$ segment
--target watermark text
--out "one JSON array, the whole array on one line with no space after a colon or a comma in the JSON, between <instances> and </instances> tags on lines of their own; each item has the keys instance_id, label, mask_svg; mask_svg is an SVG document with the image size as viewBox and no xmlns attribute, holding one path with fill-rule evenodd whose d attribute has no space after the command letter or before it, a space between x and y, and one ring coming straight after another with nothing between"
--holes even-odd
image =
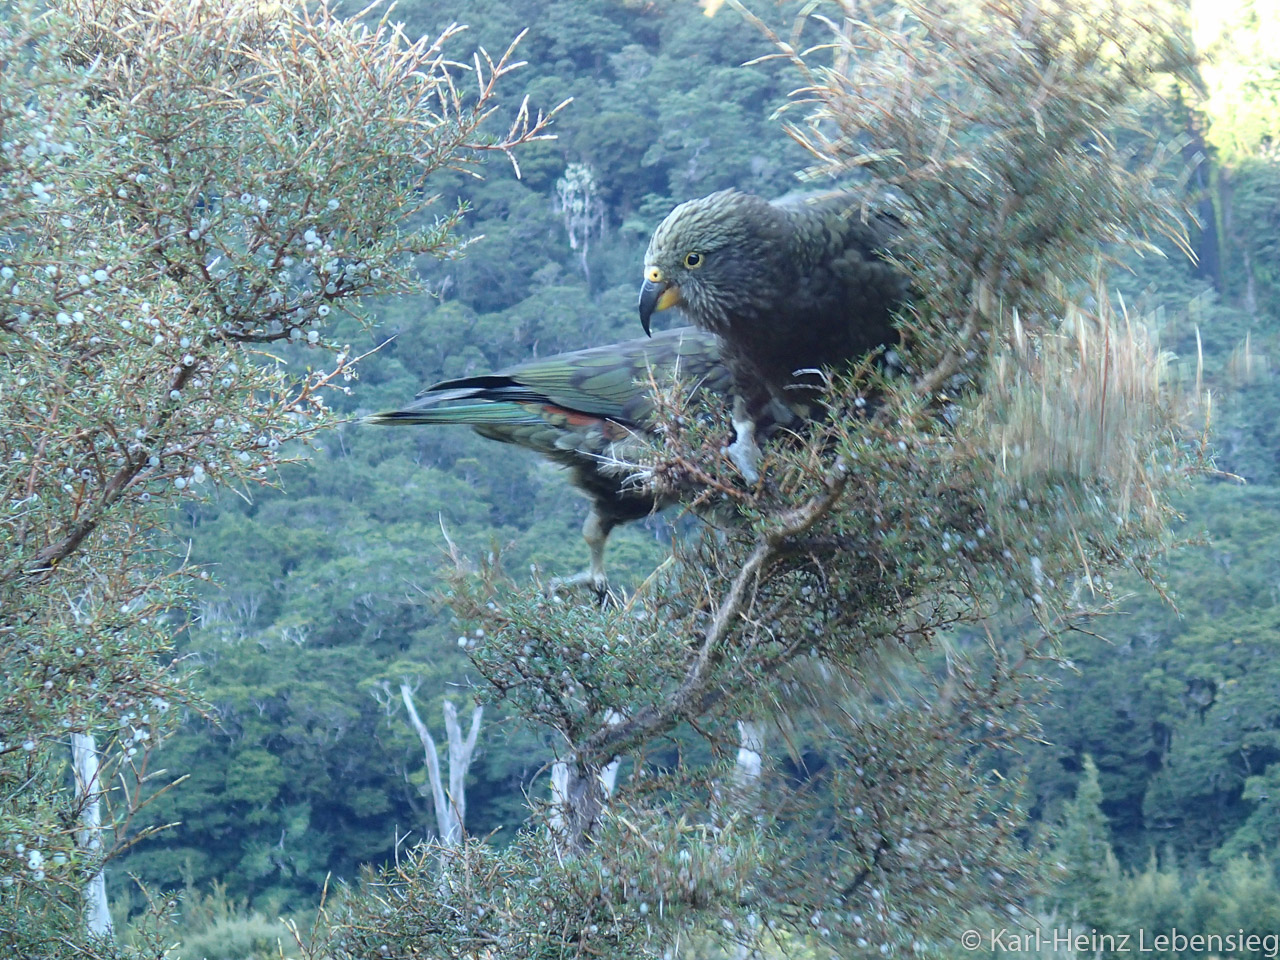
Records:
<instances>
[{"instance_id":1,"label":"watermark text","mask_svg":"<svg viewBox=\"0 0 1280 960\"><path fill-rule=\"evenodd\" d=\"M1280 957L1280 933L1253 933L1240 929L1232 932L1212 933L1190 933L1174 927L1166 931L1136 930L1131 933L1105 933L1092 929L1056 928L1052 929L994 928L967 929L959 937L960 944L965 950L998 953L1036 953L1061 951L1085 954L1110 953L1114 954L1187 953L1211 956L1258 954L1270 960Z\"/></svg>"}]
</instances>

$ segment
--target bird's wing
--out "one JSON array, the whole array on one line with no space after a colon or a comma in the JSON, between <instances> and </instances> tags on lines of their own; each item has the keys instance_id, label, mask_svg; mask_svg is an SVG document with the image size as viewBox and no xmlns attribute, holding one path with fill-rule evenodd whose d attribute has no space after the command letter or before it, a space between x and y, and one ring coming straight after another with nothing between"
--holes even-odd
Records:
<instances>
[{"instance_id":1,"label":"bird's wing","mask_svg":"<svg viewBox=\"0 0 1280 960\"><path fill-rule=\"evenodd\" d=\"M642 423L648 412L648 381L651 370L660 381L675 375L694 381L720 376L719 343L714 336L691 328L670 330L652 338L641 338L528 361L496 373L439 383L420 393L419 404L455 403L466 400L522 404L545 404L580 414L607 419L634 426ZM719 382L708 385L715 389Z\"/></svg>"},{"instance_id":2,"label":"bird's wing","mask_svg":"<svg viewBox=\"0 0 1280 960\"><path fill-rule=\"evenodd\" d=\"M589 450L626 435L631 428L642 427L650 409L647 382L651 372L660 381L677 375L713 390L728 388L728 375L719 362L719 341L712 335L690 328L666 331L652 338L637 339L529 361L495 373L440 382L424 390L415 402L402 409L371 415L366 422L381 424L461 424L473 426L484 435L545 452L570 449L577 445Z\"/></svg>"},{"instance_id":3,"label":"bird's wing","mask_svg":"<svg viewBox=\"0 0 1280 960\"><path fill-rule=\"evenodd\" d=\"M868 205L866 197L853 192L836 190L814 194L794 194L772 201L772 205L786 213L791 224L793 251L807 262L824 264L852 253L856 259L879 258L901 226L897 218L886 209Z\"/></svg>"},{"instance_id":4,"label":"bird's wing","mask_svg":"<svg viewBox=\"0 0 1280 960\"><path fill-rule=\"evenodd\" d=\"M802 198L789 198L777 203L787 214L792 226L791 257L802 269L789 309L797 322L792 327L807 327L813 342L797 338L797 356L805 354L822 361L808 366L853 359L871 350L898 342L892 316L910 299L909 277L887 257L903 224L889 211L865 206L865 199L856 193L838 191ZM812 324L812 318L821 318L821 324Z\"/></svg>"}]
</instances>

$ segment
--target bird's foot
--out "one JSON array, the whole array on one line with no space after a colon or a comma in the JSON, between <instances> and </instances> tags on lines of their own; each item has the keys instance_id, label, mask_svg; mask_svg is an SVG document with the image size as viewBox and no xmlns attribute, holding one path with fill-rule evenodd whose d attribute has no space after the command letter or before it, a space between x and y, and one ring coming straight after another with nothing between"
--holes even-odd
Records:
<instances>
[{"instance_id":1,"label":"bird's foot","mask_svg":"<svg viewBox=\"0 0 1280 960\"><path fill-rule=\"evenodd\" d=\"M740 439L722 450L731 460L748 486L754 487L760 480L759 466L761 458L760 451L753 438L745 443Z\"/></svg>"},{"instance_id":2,"label":"bird's foot","mask_svg":"<svg viewBox=\"0 0 1280 960\"><path fill-rule=\"evenodd\" d=\"M598 602L603 606L611 602L615 599L606 576L587 568L570 577L556 577L549 581L546 588L547 597L555 598L562 592L572 592L585 587L594 593Z\"/></svg>"},{"instance_id":3,"label":"bird's foot","mask_svg":"<svg viewBox=\"0 0 1280 960\"><path fill-rule=\"evenodd\" d=\"M736 435L734 443L723 449L737 468L747 485L753 487L760 482L759 468L761 460L761 453L755 437L755 422L735 407L734 415L732 420Z\"/></svg>"}]
</instances>

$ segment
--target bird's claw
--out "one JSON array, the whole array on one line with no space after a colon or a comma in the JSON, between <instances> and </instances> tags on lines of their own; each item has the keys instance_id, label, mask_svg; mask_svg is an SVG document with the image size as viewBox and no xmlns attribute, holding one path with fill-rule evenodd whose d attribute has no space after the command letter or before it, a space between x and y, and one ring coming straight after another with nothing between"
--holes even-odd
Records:
<instances>
[{"instance_id":1,"label":"bird's claw","mask_svg":"<svg viewBox=\"0 0 1280 960\"><path fill-rule=\"evenodd\" d=\"M744 401L739 396L735 401L734 409L731 420L735 430L736 438L733 444L723 449L737 468L747 485L753 487L760 482L759 466L761 461L761 453L755 437L756 423L747 413Z\"/></svg>"},{"instance_id":2,"label":"bird's claw","mask_svg":"<svg viewBox=\"0 0 1280 960\"><path fill-rule=\"evenodd\" d=\"M595 595L599 603L604 606L613 601L614 597L609 585L608 578L587 568L570 577L557 577L552 579L547 583L546 594L549 598L554 598L561 592L570 592L584 587L590 589Z\"/></svg>"},{"instance_id":3,"label":"bird's claw","mask_svg":"<svg viewBox=\"0 0 1280 960\"><path fill-rule=\"evenodd\" d=\"M759 466L761 459L761 454L753 436L740 437L731 445L721 449L733 463L748 486L756 486L760 480Z\"/></svg>"}]
</instances>

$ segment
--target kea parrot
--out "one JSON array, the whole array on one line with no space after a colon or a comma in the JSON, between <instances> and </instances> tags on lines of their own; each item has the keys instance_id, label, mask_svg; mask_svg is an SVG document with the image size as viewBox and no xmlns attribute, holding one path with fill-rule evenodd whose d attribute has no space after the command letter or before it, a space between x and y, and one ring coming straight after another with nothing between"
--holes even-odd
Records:
<instances>
[{"instance_id":1,"label":"kea parrot","mask_svg":"<svg viewBox=\"0 0 1280 960\"><path fill-rule=\"evenodd\" d=\"M671 504L619 474L616 462L627 454L619 447L645 431L652 413L649 382L651 376L660 383L676 375L696 389L728 395L732 380L721 360L721 343L715 335L689 327L665 331L649 339L642 338L527 361L494 373L443 381L425 389L406 408L370 415L364 422L376 424L463 424L487 438L527 448L569 469L570 480L592 503L582 530L590 553L589 567L574 577L553 581L553 588L587 585L603 596L608 587L604 559L606 541L614 526L642 518ZM770 429L792 415L771 406L766 415Z\"/></svg>"},{"instance_id":2,"label":"kea parrot","mask_svg":"<svg viewBox=\"0 0 1280 960\"><path fill-rule=\"evenodd\" d=\"M884 212L863 218L858 197L844 191L772 200L727 189L677 205L656 228L645 255L639 310L646 334L654 312L677 306L698 329L720 335L733 386L736 441L727 451L749 485L758 482L759 451L754 437L763 412L773 399L790 405L813 399L822 386L818 368L842 366L874 350L898 343L893 314L909 300L910 282L904 271L885 258L899 222Z\"/></svg>"}]
</instances>

